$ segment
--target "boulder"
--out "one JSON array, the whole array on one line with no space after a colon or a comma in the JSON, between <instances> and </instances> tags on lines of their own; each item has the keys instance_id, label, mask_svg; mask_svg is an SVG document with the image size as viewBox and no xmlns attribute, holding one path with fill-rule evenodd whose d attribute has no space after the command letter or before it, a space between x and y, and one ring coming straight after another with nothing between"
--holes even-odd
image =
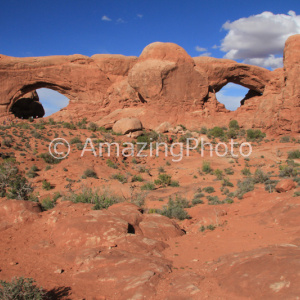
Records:
<instances>
[{"instance_id":1,"label":"boulder","mask_svg":"<svg viewBox=\"0 0 300 300\"><path fill-rule=\"evenodd\" d=\"M164 133L169 132L172 127L170 123L168 122L164 122L162 123L157 127L156 127L155 131L158 133Z\"/></svg>"},{"instance_id":2,"label":"boulder","mask_svg":"<svg viewBox=\"0 0 300 300\"><path fill-rule=\"evenodd\" d=\"M295 188L296 188L296 184L293 180L289 179L284 179L277 183L276 188L275 186L275 190L279 193L286 192Z\"/></svg>"},{"instance_id":3,"label":"boulder","mask_svg":"<svg viewBox=\"0 0 300 300\"><path fill-rule=\"evenodd\" d=\"M136 118L125 118L118 120L113 126L112 128L114 132L123 134L127 134L131 132L142 130L142 124L140 120Z\"/></svg>"}]
</instances>

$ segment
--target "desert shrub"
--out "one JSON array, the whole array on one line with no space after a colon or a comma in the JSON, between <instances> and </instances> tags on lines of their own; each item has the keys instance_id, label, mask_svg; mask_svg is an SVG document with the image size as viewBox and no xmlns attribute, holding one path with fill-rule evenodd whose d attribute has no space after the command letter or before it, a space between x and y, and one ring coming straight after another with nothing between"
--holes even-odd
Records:
<instances>
[{"instance_id":1,"label":"desert shrub","mask_svg":"<svg viewBox=\"0 0 300 300\"><path fill-rule=\"evenodd\" d=\"M295 166L287 164L288 165L280 165L279 168L280 171L279 174L280 177L292 177L297 176L298 172L297 168Z\"/></svg>"},{"instance_id":2,"label":"desert shrub","mask_svg":"<svg viewBox=\"0 0 300 300\"><path fill-rule=\"evenodd\" d=\"M197 194L196 192L192 200L192 205L202 204L205 202L200 198L203 198L205 195L203 193L199 192Z\"/></svg>"},{"instance_id":3,"label":"desert shrub","mask_svg":"<svg viewBox=\"0 0 300 300\"><path fill-rule=\"evenodd\" d=\"M170 184L171 187L179 187L180 186L179 181L175 180L172 180Z\"/></svg>"},{"instance_id":4,"label":"desert shrub","mask_svg":"<svg viewBox=\"0 0 300 300\"><path fill-rule=\"evenodd\" d=\"M189 133L186 133L179 138L179 142L184 143L186 143L188 138L192 138L192 134L188 132Z\"/></svg>"},{"instance_id":5,"label":"desert shrub","mask_svg":"<svg viewBox=\"0 0 300 300\"><path fill-rule=\"evenodd\" d=\"M300 197L300 191L295 191L293 195L293 197Z\"/></svg>"},{"instance_id":6,"label":"desert shrub","mask_svg":"<svg viewBox=\"0 0 300 300\"><path fill-rule=\"evenodd\" d=\"M157 212L169 218L175 218L180 220L189 219L190 217L186 211L183 209L190 207L190 206L187 200L176 195L175 200L174 201L171 197L169 200L167 206L164 206L162 210L158 210Z\"/></svg>"},{"instance_id":7,"label":"desert shrub","mask_svg":"<svg viewBox=\"0 0 300 300\"><path fill-rule=\"evenodd\" d=\"M63 122L63 124L62 124L64 128L66 128L72 130L76 130L77 129L75 125L75 124L67 122Z\"/></svg>"},{"instance_id":8,"label":"desert shrub","mask_svg":"<svg viewBox=\"0 0 300 300\"><path fill-rule=\"evenodd\" d=\"M158 179L153 182L157 185L169 186L171 182L171 175L165 174L159 174Z\"/></svg>"},{"instance_id":9,"label":"desert shrub","mask_svg":"<svg viewBox=\"0 0 300 300\"><path fill-rule=\"evenodd\" d=\"M202 171L207 174L212 172L213 171L211 167L209 162L207 161L203 161L202 167Z\"/></svg>"},{"instance_id":10,"label":"desert shrub","mask_svg":"<svg viewBox=\"0 0 300 300\"><path fill-rule=\"evenodd\" d=\"M89 168L84 171L84 176L87 178L94 178L98 179L97 173L93 170Z\"/></svg>"},{"instance_id":11,"label":"desert shrub","mask_svg":"<svg viewBox=\"0 0 300 300\"><path fill-rule=\"evenodd\" d=\"M254 183L264 183L269 180L270 176L261 170L261 169L257 168L254 174L253 180L254 178Z\"/></svg>"},{"instance_id":12,"label":"desert shrub","mask_svg":"<svg viewBox=\"0 0 300 300\"><path fill-rule=\"evenodd\" d=\"M238 135L237 131L235 129L231 128L230 128L226 134L227 138L232 139L236 139Z\"/></svg>"},{"instance_id":13,"label":"desert shrub","mask_svg":"<svg viewBox=\"0 0 300 300\"><path fill-rule=\"evenodd\" d=\"M240 128L240 127L237 120L231 120L229 123L229 127L230 129L239 130Z\"/></svg>"},{"instance_id":14,"label":"desert shrub","mask_svg":"<svg viewBox=\"0 0 300 300\"><path fill-rule=\"evenodd\" d=\"M145 143L146 145L147 146L143 149L148 149L150 145L150 143L158 140L159 136L155 131L152 131L148 132L143 132L145 133L137 138L137 143ZM138 149L142 149L141 148L143 145L138 144Z\"/></svg>"},{"instance_id":15,"label":"desert shrub","mask_svg":"<svg viewBox=\"0 0 300 300\"><path fill-rule=\"evenodd\" d=\"M163 167L162 166L158 168L158 172L160 173L164 173L165 171Z\"/></svg>"},{"instance_id":16,"label":"desert shrub","mask_svg":"<svg viewBox=\"0 0 300 300\"><path fill-rule=\"evenodd\" d=\"M151 182L149 182L145 183L145 184L141 186L141 190L154 190L155 188L155 184Z\"/></svg>"},{"instance_id":17,"label":"desert shrub","mask_svg":"<svg viewBox=\"0 0 300 300\"><path fill-rule=\"evenodd\" d=\"M238 199L242 199L244 194L253 190L254 190L254 183L253 179L249 177L242 181L238 181L237 186L238 184L238 188L236 192L235 191L235 195Z\"/></svg>"},{"instance_id":18,"label":"desert shrub","mask_svg":"<svg viewBox=\"0 0 300 300\"><path fill-rule=\"evenodd\" d=\"M134 182L142 182L143 180L142 176L140 175L135 175L133 176L131 181Z\"/></svg>"},{"instance_id":19,"label":"desert shrub","mask_svg":"<svg viewBox=\"0 0 300 300\"><path fill-rule=\"evenodd\" d=\"M42 184L42 188L45 190L50 190L52 188L51 183L46 180L43 180Z\"/></svg>"},{"instance_id":20,"label":"desert shrub","mask_svg":"<svg viewBox=\"0 0 300 300\"><path fill-rule=\"evenodd\" d=\"M73 144L82 143L82 142L79 137L75 137L71 139L70 144Z\"/></svg>"},{"instance_id":21,"label":"desert shrub","mask_svg":"<svg viewBox=\"0 0 300 300\"><path fill-rule=\"evenodd\" d=\"M265 184L265 190L269 192L270 193L274 192L276 185L279 181L277 180L272 180L270 179L264 182Z\"/></svg>"},{"instance_id":22,"label":"desert shrub","mask_svg":"<svg viewBox=\"0 0 300 300\"><path fill-rule=\"evenodd\" d=\"M107 166L108 166L114 169L118 169L118 165L111 160L109 158L106 162Z\"/></svg>"},{"instance_id":23,"label":"desert shrub","mask_svg":"<svg viewBox=\"0 0 300 300\"><path fill-rule=\"evenodd\" d=\"M9 148L12 146L13 140L10 138L5 138L2 142L3 145Z\"/></svg>"},{"instance_id":24,"label":"desert shrub","mask_svg":"<svg viewBox=\"0 0 300 300\"><path fill-rule=\"evenodd\" d=\"M233 175L234 174L234 170L231 168L226 168L224 169L225 173L225 174L229 175Z\"/></svg>"},{"instance_id":25,"label":"desert shrub","mask_svg":"<svg viewBox=\"0 0 300 300\"><path fill-rule=\"evenodd\" d=\"M38 174L36 173L39 169L38 170L37 166L33 165L27 173L27 177L30 178L34 178L38 176Z\"/></svg>"},{"instance_id":26,"label":"desert shrub","mask_svg":"<svg viewBox=\"0 0 300 300\"><path fill-rule=\"evenodd\" d=\"M74 192L64 196L63 200L71 201L74 203L87 203L94 204L93 209L96 210L106 209L110 206L116 203L123 202L124 200L120 197L114 194L108 189L104 189L100 191L99 189L93 190L94 189L84 187L80 193L74 193Z\"/></svg>"},{"instance_id":27,"label":"desert shrub","mask_svg":"<svg viewBox=\"0 0 300 300\"><path fill-rule=\"evenodd\" d=\"M211 205L216 205L223 204L223 202L219 200L218 196L209 196L211 195L207 196L208 204Z\"/></svg>"},{"instance_id":28,"label":"desert shrub","mask_svg":"<svg viewBox=\"0 0 300 300\"><path fill-rule=\"evenodd\" d=\"M300 157L300 152L299 150L295 150L295 151L288 152L288 159L299 159Z\"/></svg>"},{"instance_id":29,"label":"desert shrub","mask_svg":"<svg viewBox=\"0 0 300 300\"><path fill-rule=\"evenodd\" d=\"M252 140L260 140L262 139L267 135L264 133L259 130L250 129L248 130L247 131L247 139L251 141Z\"/></svg>"},{"instance_id":30,"label":"desert shrub","mask_svg":"<svg viewBox=\"0 0 300 300\"><path fill-rule=\"evenodd\" d=\"M34 279L30 278L18 277L14 277L11 282L0 280L0 285L3 287L0 287L0 299L5 300L42 300L47 298L45 292L44 292L42 287L38 287L34 284L36 283Z\"/></svg>"},{"instance_id":31,"label":"desert shrub","mask_svg":"<svg viewBox=\"0 0 300 300\"><path fill-rule=\"evenodd\" d=\"M222 180L223 176L223 174L222 170L218 169L217 168L214 172L215 177L216 175L217 180Z\"/></svg>"},{"instance_id":32,"label":"desert shrub","mask_svg":"<svg viewBox=\"0 0 300 300\"><path fill-rule=\"evenodd\" d=\"M98 130L98 125L92 122L90 122L88 128L88 130L90 130L94 132Z\"/></svg>"},{"instance_id":33,"label":"desert shrub","mask_svg":"<svg viewBox=\"0 0 300 300\"><path fill-rule=\"evenodd\" d=\"M281 136L280 143L286 143L290 142L290 136L283 136L282 138Z\"/></svg>"},{"instance_id":34,"label":"desert shrub","mask_svg":"<svg viewBox=\"0 0 300 300\"><path fill-rule=\"evenodd\" d=\"M231 183L228 179L224 178L226 179L223 179L222 183L222 187L228 186L229 187L233 187L234 186L233 183Z\"/></svg>"},{"instance_id":35,"label":"desert shrub","mask_svg":"<svg viewBox=\"0 0 300 300\"><path fill-rule=\"evenodd\" d=\"M207 132L208 131L206 127L201 127L200 133L202 134L206 134Z\"/></svg>"},{"instance_id":36,"label":"desert shrub","mask_svg":"<svg viewBox=\"0 0 300 300\"><path fill-rule=\"evenodd\" d=\"M56 203L51 199L49 198L51 197L48 197L44 199L43 200L41 204L42 210L45 211L49 210L55 207Z\"/></svg>"},{"instance_id":37,"label":"desert shrub","mask_svg":"<svg viewBox=\"0 0 300 300\"><path fill-rule=\"evenodd\" d=\"M243 168L241 172L242 174L242 175L246 176L250 176L251 174L251 172L249 168L244 168L244 170Z\"/></svg>"},{"instance_id":38,"label":"desert shrub","mask_svg":"<svg viewBox=\"0 0 300 300\"><path fill-rule=\"evenodd\" d=\"M38 156L41 158L47 163L50 164L56 164L60 163L62 159L57 159L53 157L50 153L46 152L47 153L42 153Z\"/></svg>"},{"instance_id":39,"label":"desert shrub","mask_svg":"<svg viewBox=\"0 0 300 300\"><path fill-rule=\"evenodd\" d=\"M209 186L204 188L203 187L203 191L208 193L212 193L216 191L215 190L213 187Z\"/></svg>"},{"instance_id":40,"label":"desert shrub","mask_svg":"<svg viewBox=\"0 0 300 300\"><path fill-rule=\"evenodd\" d=\"M215 127L210 130L209 131L209 135L213 136L214 137L223 137L224 135L224 131L221 127L217 127L217 126Z\"/></svg>"},{"instance_id":41,"label":"desert shrub","mask_svg":"<svg viewBox=\"0 0 300 300\"><path fill-rule=\"evenodd\" d=\"M116 173L118 174L114 174L110 177L113 179L115 179L122 183L126 183L127 182L127 178L125 177L126 176L120 173Z\"/></svg>"}]
</instances>

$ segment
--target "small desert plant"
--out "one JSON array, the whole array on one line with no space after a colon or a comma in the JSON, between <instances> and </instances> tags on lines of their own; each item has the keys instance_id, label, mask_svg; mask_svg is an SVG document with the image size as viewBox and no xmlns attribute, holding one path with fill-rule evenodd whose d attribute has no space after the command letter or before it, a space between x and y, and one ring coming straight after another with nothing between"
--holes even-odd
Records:
<instances>
[{"instance_id":1,"label":"small desert plant","mask_svg":"<svg viewBox=\"0 0 300 300\"><path fill-rule=\"evenodd\" d=\"M46 163L51 164L57 164L61 162L61 159L57 159L53 157L50 153L46 152L47 153L43 153L38 156L41 157Z\"/></svg>"},{"instance_id":2,"label":"small desert plant","mask_svg":"<svg viewBox=\"0 0 300 300\"><path fill-rule=\"evenodd\" d=\"M207 161L203 161L202 167L202 171L207 174L212 172L213 171L211 167L209 162Z\"/></svg>"},{"instance_id":3,"label":"small desert plant","mask_svg":"<svg viewBox=\"0 0 300 300\"><path fill-rule=\"evenodd\" d=\"M111 160L109 158L106 162L107 166L108 166L114 169L118 169L118 165Z\"/></svg>"},{"instance_id":4,"label":"small desert plant","mask_svg":"<svg viewBox=\"0 0 300 300\"><path fill-rule=\"evenodd\" d=\"M238 181L238 189L235 193L235 195L238 199L242 199L244 194L248 192L253 190L254 188L254 182L252 178L248 177L243 181Z\"/></svg>"},{"instance_id":5,"label":"small desert plant","mask_svg":"<svg viewBox=\"0 0 300 300\"><path fill-rule=\"evenodd\" d=\"M290 142L290 136L283 136L282 138L281 136L280 143L286 143Z\"/></svg>"},{"instance_id":6,"label":"small desert plant","mask_svg":"<svg viewBox=\"0 0 300 300\"><path fill-rule=\"evenodd\" d=\"M209 186L204 188L203 187L203 191L208 193L212 193L216 191L215 190L213 187Z\"/></svg>"},{"instance_id":7,"label":"small desert plant","mask_svg":"<svg viewBox=\"0 0 300 300\"><path fill-rule=\"evenodd\" d=\"M229 127L230 129L239 130L240 128L240 127L237 120L231 120L229 123Z\"/></svg>"},{"instance_id":8,"label":"small desert plant","mask_svg":"<svg viewBox=\"0 0 300 300\"><path fill-rule=\"evenodd\" d=\"M94 132L98 130L98 125L92 122L90 124L89 122L88 130L90 130Z\"/></svg>"},{"instance_id":9,"label":"small desert plant","mask_svg":"<svg viewBox=\"0 0 300 300\"><path fill-rule=\"evenodd\" d=\"M64 200L73 201L71 202L78 203L89 203L94 204L93 210L107 209L110 206L116 203L123 202L124 200L118 196L117 196L110 192L110 190L106 189L105 189L101 191L97 189L93 190L89 188L84 187L80 193L72 193L64 197Z\"/></svg>"},{"instance_id":10,"label":"small desert plant","mask_svg":"<svg viewBox=\"0 0 300 300\"><path fill-rule=\"evenodd\" d=\"M174 200L170 198L167 205L161 210L156 211L161 214L170 218L175 218L180 220L189 219L190 217L186 211L183 209L190 207L190 206L187 200L176 195L176 196L175 200Z\"/></svg>"},{"instance_id":11,"label":"small desert plant","mask_svg":"<svg viewBox=\"0 0 300 300\"><path fill-rule=\"evenodd\" d=\"M266 135L267 134L263 133L259 130L258 130L251 129L247 130L247 138L249 141L258 140L262 140Z\"/></svg>"},{"instance_id":12,"label":"small desert plant","mask_svg":"<svg viewBox=\"0 0 300 300\"><path fill-rule=\"evenodd\" d=\"M217 168L214 172L215 177L216 175L217 180L222 180L223 178L223 174L222 170L218 169Z\"/></svg>"},{"instance_id":13,"label":"small desert plant","mask_svg":"<svg viewBox=\"0 0 300 300\"><path fill-rule=\"evenodd\" d=\"M42 184L42 188L45 190L50 190L52 188L51 183L46 180L43 180Z\"/></svg>"},{"instance_id":14,"label":"small desert plant","mask_svg":"<svg viewBox=\"0 0 300 300\"><path fill-rule=\"evenodd\" d=\"M143 180L142 176L140 175L135 175L133 176L131 181L134 182L142 182Z\"/></svg>"},{"instance_id":15,"label":"small desert plant","mask_svg":"<svg viewBox=\"0 0 300 300\"><path fill-rule=\"evenodd\" d=\"M84 176L87 178L94 178L98 179L97 173L93 170L89 168L84 171Z\"/></svg>"},{"instance_id":16,"label":"small desert plant","mask_svg":"<svg viewBox=\"0 0 300 300\"><path fill-rule=\"evenodd\" d=\"M224 131L221 127L217 127L217 126L215 127L210 130L209 131L209 135L213 136L214 137L223 137L224 135Z\"/></svg>"},{"instance_id":17,"label":"small desert plant","mask_svg":"<svg viewBox=\"0 0 300 300\"><path fill-rule=\"evenodd\" d=\"M245 176L250 176L251 174L251 172L249 168L246 168L242 169L241 173Z\"/></svg>"},{"instance_id":18,"label":"small desert plant","mask_svg":"<svg viewBox=\"0 0 300 300\"><path fill-rule=\"evenodd\" d=\"M110 177L113 179L115 179L122 183L126 183L127 182L127 178L125 177L126 176L120 173L116 173L118 174L114 174Z\"/></svg>"},{"instance_id":19,"label":"small desert plant","mask_svg":"<svg viewBox=\"0 0 300 300\"><path fill-rule=\"evenodd\" d=\"M288 159L299 159L300 157L300 151L298 150L294 150L296 151L292 151L288 153Z\"/></svg>"},{"instance_id":20,"label":"small desert plant","mask_svg":"<svg viewBox=\"0 0 300 300\"><path fill-rule=\"evenodd\" d=\"M149 182L145 183L145 184L141 186L141 190L154 190L155 188L155 184L151 182Z\"/></svg>"},{"instance_id":21,"label":"small desert plant","mask_svg":"<svg viewBox=\"0 0 300 300\"><path fill-rule=\"evenodd\" d=\"M0 284L2 288L0 286L0 299L5 300L41 300L46 299L46 295L42 287L38 287L34 284L36 283L34 279L30 278L18 277L14 277L11 282L9 282L1 280Z\"/></svg>"}]
</instances>

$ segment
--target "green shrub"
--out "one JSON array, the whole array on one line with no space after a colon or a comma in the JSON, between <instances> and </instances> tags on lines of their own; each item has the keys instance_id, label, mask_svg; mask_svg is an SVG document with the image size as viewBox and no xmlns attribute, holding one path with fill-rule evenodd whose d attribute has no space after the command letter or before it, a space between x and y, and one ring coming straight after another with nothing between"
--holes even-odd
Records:
<instances>
[{"instance_id":1,"label":"green shrub","mask_svg":"<svg viewBox=\"0 0 300 300\"><path fill-rule=\"evenodd\" d=\"M145 143L146 145L147 146L143 149L148 149L150 145L151 142L154 142L158 140L159 136L155 131L152 131L148 133L144 132L145 133L137 138L137 143ZM140 150L143 145L138 144L138 150L139 148Z\"/></svg>"},{"instance_id":2,"label":"green shrub","mask_svg":"<svg viewBox=\"0 0 300 300\"><path fill-rule=\"evenodd\" d=\"M50 153L46 152L47 153L42 153L38 156L41 158L47 163L50 164L56 164L60 163L62 159L57 159L53 157Z\"/></svg>"},{"instance_id":3,"label":"green shrub","mask_svg":"<svg viewBox=\"0 0 300 300\"><path fill-rule=\"evenodd\" d=\"M235 191L235 195L238 199L242 199L245 193L249 192L253 190L254 190L254 183L253 179L249 177L242 181L238 181L237 186L238 184L238 188L236 192Z\"/></svg>"},{"instance_id":4,"label":"green shrub","mask_svg":"<svg viewBox=\"0 0 300 300\"><path fill-rule=\"evenodd\" d=\"M98 125L92 122L90 124L89 122L88 130L90 130L94 132L98 130Z\"/></svg>"},{"instance_id":5,"label":"green shrub","mask_svg":"<svg viewBox=\"0 0 300 300\"><path fill-rule=\"evenodd\" d=\"M79 137L75 137L71 139L70 144L75 144L82 143L82 142Z\"/></svg>"},{"instance_id":6,"label":"green shrub","mask_svg":"<svg viewBox=\"0 0 300 300\"><path fill-rule=\"evenodd\" d=\"M157 185L161 185L165 187L171 185L171 180L172 182L171 177L172 179L171 175L170 175L163 173L158 175L158 179L153 182Z\"/></svg>"},{"instance_id":7,"label":"green shrub","mask_svg":"<svg viewBox=\"0 0 300 300\"><path fill-rule=\"evenodd\" d=\"M84 172L84 176L87 178L94 178L98 179L97 173L93 170L88 168L88 170L87 168Z\"/></svg>"},{"instance_id":8,"label":"green shrub","mask_svg":"<svg viewBox=\"0 0 300 300\"><path fill-rule=\"evenodd\" d=\"M263 133L259 130L250 129L248 130L247 131L247 139L251 141L252 140L259 140L263 139L266 135L267 134Z\"/></svg>"},{"instance_id":9,"label":"green shrub","mask_svg":"<svg viewBox=\"0 0 300 300\"><path fill-rule=\"evenodd\" d=\"M209 130L209 134L214 137L223 137L224 135L224 130L222 128L215 126L217 127L212 128L214 129Z\"/></svg>"},{"instance_id":10,"label":"green shrub","mask_svg":"<svg viewBox=\"0 0 300 300\"><path fill-rule=\"evenodd\" d=\"M143 180L142 176L140 175L134 175L132 178L132 182L142 182Z\"/></svg>"},{"instance_id":11,"label":"green shrub","mask_svg":"<svg viewBox=\"0 0 300 300\"><path fill-rule=\"evenodd\" d=\"M226 179L223 179L222 184L223 187L228 186L229 187L233 187L234 186L233 183L231 183L228 179L224 178Z\"/></svg>"},{"instance_id":12,"label":"green shrub","mask_svg":"<svg viewBox=\"0 0 300 300\"><path fill-rule=\"evenodd\" d=\"M207 161L203 161L202 167L202 171L207 174L212 172L213 171L211 167L210 168L210 163Z\"/></svg>"},{"instance_id":13,"label":"green shrub","mask_svg":"<svg viewBox=\"0 0 300 300\"><path fill-rule=\"evenodd\" d=\"M299 159L300 157L300 152L299 150L295 150L295 151L288 152L288 159Z\"/></svg>"},{"instance_id":14,"label":"green shrub","mask_svg":"<svg viewBox=\"0 0 300 300\"><path fill-rule=\"evenodd\" d=\"M207 132L208 131L206 127L201 127L200 133L202 134L206 134Z\"/></svg>"},{"instance_id":15,"label":"green shrub","mask_svg":"<svg viewBox=\"0 0 300 300\"><path fill-rule=\"evenodd\" d=\"M292 165L286 164L288 165L280 165L279 168L280 171L279 176L282 177L293 177L297 176L298 172L297 168L293 165Z\"/></svg>"},{"instance_id":16,"label":"green shrub","mask_svg":"<svg viewBox=\"0 0 300 300\"><path fill-rule=\"evenodd\" d=\"M261 170L261 169L257 168L254 174L253 180L254 178L254 183L264 183L270 179L270 176Z\"/></svg>"},{"instance_id":17,"label":"green shrub","mask_svg":"<svg viewBox=\"0 0 300 300\"><path fill-rule=\"evenodd\" d=\"M120 173L116 173L118 174L114 174L110 177L113 179L115 179L122 183L126 183L127 182L127 178L122 174Z\"/></svg>"},{"instance_id":18,"label":"green shrub","mask_svg":"<svg viewBox=\"0 0 300 300\"><path fill-rule=\"evenodd\" d=\"M231 120L229 123L229 127L230 129L239 130L240 128L240 127L237 120Z\"/></svg>"},{"instance_id":19,"label":"green shrub","mask_svg":"<svg viewBox=\"0 0 300 300\"><path fill-rule=\"evenodd\" d=\"M251 174L251 172L249 168L246 168L242 169L241 173L245 176L250 176Z\"/></svg>"},{"instance_id":20,"label":"green shrub","mask_svg":"<svg viewBox=\"0 0 300 300\"><path fill-rule=\"evenodd\" d=\"M149 182L145 183L145 184L141 186L141 190L154 190L155 189L155 185L151 182Z\"/></svg>"},{"instance_id":21,"label":"green shrub","mask_svg":"<svg viewBox=\"0 0 300 300\"><path fill-rule=\"evenodd\" d=\"M232 139L236 139L238 135L238 134L236 130L231 128L231 130L230 128L226 134L227 138Z\"/></svg>"},{"instance_id":22,"label":"green shrub","mask_svg":"<svg viewBox=\"0 0 300 300\"><path fill-rule=\"evenodd\" d=\"M76 130L77 129L75 125L72 123L67 122L63 122L63 124L62 124L64 128L71 129L72 130Z\"/></svg>"},{"instance_id":23,"label":"green shrub","mask_svg":"<svg viewBox=\"0 0 300 300\"><path fill-rule=\"evenodd\" d=\"M286 143L290 142L290 136L283 136L282 138L281 136L280 143Z\"/></svg>"},{"instance_id":24,"label":"green shrub","mask_svg":"<svg viewBox=\"0 0 300 300\"><path fill-rule=\"evenodd\" d=\"M162 210L158 210L158 214L159 213L169 218L175 218L180 220L189 219L190 219L190 217L186 211L183 209L190 207L190 206L187 200L178 196L176 196L175 201L170 198L166 207L165 205L164 208Z\"/></svg>"},{"instance_id":25,"label":"green shrub","mask_svg":"<svg viewBox=\"0 0 300 300\"><path fill-rule=\"evenodd\" d=\"M106 209L110 206L116 203L122 202L124 201L121 197L117 196L112 193L107 189L101 191L97 189L95 190L90 189L92 188L83 188L81 193L72 193L64 197L64 200L71 201L75 203L89 203L94 204L93 209L96 210Z\"/></svg>"},{"instance_id":26,"label":"green shrub","mask_svg":"<svg viewBox=\"0 0 300 300\"><path fill-rule=\"evenodd\" d=\"M11 282L0 280L0 285L3 287L0 287L0 299L5 300L42 300L46 299L46 295L42 287L38 287L34 284L36 283L34 279L30 278L18 277L14 277Z\"/></svg>"},{"instance_id":27,"label":"green shrub","mask_svg":"<svg viewBox=\"0 0 300 300\"><path fill-rule=\"evenodd\" d=\"M293 197L300 197L300 191L295 191L293 195Z\"/></svg>"},{"instance_id":28,"label":"green shrub","mask_svg":"<svg viewBox=\"0 0 300 300\"><path fill-rule=\"evenodd\" d=\"M209 206L210 205L216 205L223 204L222 201L219 200L218 196L209 196L211 195L207 196Z\"/></svg>"},{"instance_id":29,"label":"green shrub","mask_svg":"<svg viewBox=\"0 0 300 300\"><path fill-rule=\"evenodd\" d=\"M118 165L109 159L106 161L107 166L108 166L114 169L118 169Z\"/></svg>"},{"instance_id":30,"label":"green shrub","mask_svg":"<svg viewBox=\"0 0 300 300\"><path fill-rule=\"evenodd\" d=\"M50 197L48 197L44 199L41 204L42 210L45 211L49 210L55 207L56 203L56 201L51 200Z\"/></svg>"},{"instance_id":31,"label":"green shrub","mask_svg":"<svg viewBox=\"0 0 300 300\"><path fill-rule=\"evenodd\" d=\"M229 175L233 175L234 174L234 170L231 168L226 168L225 170L224 168L225 174Z\"/></svg>"},{"instance_id":32,"label":"green shrub","mask_svg":"<svg viewBox=\"0 0 300 300\"><path fill-rule=\"evenodd\" d=\"M50 190L52 188L51 183L46 180L43 180L42 184L42 188L45 190Z\"/></svg>"},{"instance_id":33,"label":"green shrub","mask_svg":"<svg viewBox=\"0 0 300 300\"><path fill-rule=\"evenodd\" d=\"M217 180L222 180L223 178L223 174L222 170L218 169L217 168L214 172L215 176L216 176Z\"/></svg>"},{"instance_id":34,"label":"green shrub","mask_svg":"<svg viewBox=\"0 0 300 300\"><path fill-rule=\"evenodd\" d=\"M206 193L211 193L215 192L215 189L213 187L209 186L204 188L203 187L203 191L208 192Z\"/></svg>"}]
</instances>

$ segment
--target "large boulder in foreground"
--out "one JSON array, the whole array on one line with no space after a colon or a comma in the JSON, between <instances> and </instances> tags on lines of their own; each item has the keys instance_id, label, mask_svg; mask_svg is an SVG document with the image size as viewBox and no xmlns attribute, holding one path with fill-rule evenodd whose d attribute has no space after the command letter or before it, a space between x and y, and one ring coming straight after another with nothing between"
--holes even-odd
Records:
<instances>
[{"instance_id":1,"label":"large boulder in foreground","mask_svg":"<svg viewBox=\"0 0 300 300\"><path fill-rule=\"evenodd\" d=\"M296 187L296 183L291 179L285 179L278 182L278 183L275 188L277 192L282 193L282 192L286 192L295 188Z\"/></svg>"},{"instance_id":2,"label":"large boulder in foreground","mask_svg":"<svg viewBox=\"0 0 300 300\"><path fill-rule=\"evenodd\" d=\"M128 134L128 133L137 131L142 130L142 124L140 120L136 118L123 118L119 120L113 125L113 128L112 128L114 132L124 134Z\"/></svg>"}]
</instances>

